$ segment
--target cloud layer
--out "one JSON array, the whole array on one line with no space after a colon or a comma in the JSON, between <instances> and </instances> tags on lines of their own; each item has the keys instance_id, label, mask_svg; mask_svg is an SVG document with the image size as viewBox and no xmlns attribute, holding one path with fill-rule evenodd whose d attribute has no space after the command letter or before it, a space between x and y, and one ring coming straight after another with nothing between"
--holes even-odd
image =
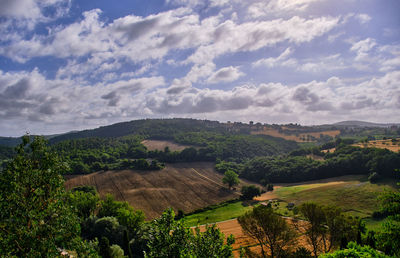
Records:
<instances>
[{"instance_id":1,"label":"cloud layer","mask_svg":"<svg viewBox=\"0 0 400 258\"><path fill-rule=\"evenodd\" d=\"M357 11L357 1L345 1L352 10L341 10L338 3L311 0L293 1L272 0L268 1L166 1L164 10L148 14L134 13L112 18L107 17L108 9L94 6L75 15L71 12L79 2L51 0L42 1L20 0L1 2L0 9L0 113L2 135L19 135L27 131L34 133L53 133L102 125L114 122L146 117L191 117L237 121L251 120L270 123L297 122L311 124L332 122L349 119L358 119L382 122L396 121L400 105L400 52L399 37L392 33L400 24L383 18L386 14L373 12L374 4ZM372 30L376 23L385 30Z\"/></svg>"}]
</instances>

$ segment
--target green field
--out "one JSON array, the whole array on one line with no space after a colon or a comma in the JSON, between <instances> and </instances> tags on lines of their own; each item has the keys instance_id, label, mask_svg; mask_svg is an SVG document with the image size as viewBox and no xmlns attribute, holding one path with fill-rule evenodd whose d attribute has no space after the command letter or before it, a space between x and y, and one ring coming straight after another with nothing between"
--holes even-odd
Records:
<instances>
[{"instance_id":1,"label":"green field","mask_svg":"<svg viewBox=\"0 0 400 258\"><path fill-rule=\"evenodd\" d=\"M388 182L379 184L371 184L365 176L353 176L349 177L344 177L336 181L325 182L284 187L278 188L276 191L277 196L282 200L286 202L292 202L296 205L310 201L324 205L334 205L342 208L344 212L354 216L358 216L362 218L371 216L373 212L379 209L379 203L378 196L386 189L393 189L392 184Z\"/></svg>"},{"instance_id":2,"label":"green field","mask_svg":"<svg viewBox=\"0 0 400 258\"><path fill-rule=\"evenodd\" d=\"M371 219L372 212L379 209L379 200L376 198L386 189L395 189L395 182L392 180L385 180L377 184L371 184L365 176L343 176L345 177L334 178L327 180L322 180L319 182L312 182L277 188L274 192L278 198L271 203L276 212L284 216L294 216L293 210L287 210L287 204L292 202L297 206L305 202L312 201L324 205L335 205L342 208L345 213L349 215L359 217L364 219L368 228L374 230L380 230L382 222ZM251 210L252 206L257 205L258 202L254 201L251 205L244 203L241 200L236 202L224 204L217 208L186 216L183 220L186 226L193 226L227 220L243 215L246 211Z\"/></svg>"},{"instance_id":3,"label":"green field","mask_svg":"<svg viewBox=\"0 0 400 258\"><path fill-rule=\"evenodd\" d=\"M227 203L227 204L217 208L194 214L186 216L183 219L185 226L194 226L201 225L209 223L213 223L230 219L235 218L242 215L247 211L252 209L252 206L242 201L238 201L233 203Z\"/></svg>"}]
</instances>

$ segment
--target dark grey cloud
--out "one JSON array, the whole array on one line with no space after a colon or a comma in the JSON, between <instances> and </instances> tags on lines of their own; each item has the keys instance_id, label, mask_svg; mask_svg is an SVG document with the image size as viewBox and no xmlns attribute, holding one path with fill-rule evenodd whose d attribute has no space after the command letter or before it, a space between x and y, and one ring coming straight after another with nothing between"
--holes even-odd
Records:
<instances>
[{"instance_id":1,"label":"dark grey cloud","mask_svg":"<svg viewBox=\"0 0 400 258\"><path fill-rule=\"evenodd\" d=\"M166 93L169 94L178 94L185 90L186 89L188 88L185 86L173 86L175 87L170 87L167 91Z\"/></svg>"},{"instance_id":2,"label":"dark grey cloud","mask_svg":"<svg viewBox=\"0 0 400 258\"><path fill-rule=\"evenodd\" d=\"M319 97L315 94L311 92L308 88L304 87L300 87L296 89L293 95L293 100L295 100L304 104L311 104L319 101Z\"/></svg>"},{"instance_id":3,"label":"dark grey cloud","mask_svg":"<svg viewBox=\"0 0 400 258\"><path fill-rule=\"evenodd\" d=\"M108 106L117 106L118 103L120 99L120 96L115 92L117 91L113 91L109 93L102 96L100 97L103 99L108 100Z\"/></svg>"},{"instance_id":4,"label":"dark grey cloud","mask_svg":"<svg viewBox=\"0 0 400 258\"><path fill-rule=\"evenodd\" d=\"M122 32L126 33L127 36L130 41L133 41L147 34L152 33L154 27L155 27L159 24L160 18L161 17L154 17L156 18L152 18L128 24L119 25L116 27L116 31Z\"/></svg>"},{"instance_id":5,"label":"dark grey cloud","mask_svg":"<svg viewBox=\"0 0 400 258\"><path fill-rule=\"evenodd\" d=\"M352 101L342 102L341 104L341 108L347 110L353 110L362 109L368 107L372 107L377 105L380 103L377 101L375 101L371 98L366 98L364 99L358 100L356 99Z\"/></svg>"},{"instance_id":6,"label":"dark grey cloud","mask_svg":"<svg viewBox=\"0 0 400 258\"><path fill-rule=\"evenodd\" d=\"M28 91L31 87L31 85L29 79L25 78L23 78L16 83L10 86L8 86L1 96L1 98L6 99L19 99L25 97Z\"/></svg>"}]
</instances>

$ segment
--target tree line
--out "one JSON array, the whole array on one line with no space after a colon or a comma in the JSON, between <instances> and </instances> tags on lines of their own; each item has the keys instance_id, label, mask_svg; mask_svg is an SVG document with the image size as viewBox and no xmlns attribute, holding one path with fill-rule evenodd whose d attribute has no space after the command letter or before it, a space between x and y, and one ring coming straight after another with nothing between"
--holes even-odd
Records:
<instances>
[{"instance_id":1,"label":"tree line","mask_svg":"<svg viewBox=\"0 0 400 258\"><path fill-rule=\"evenodd\" d=\"M257 157L242 163L222 161L216 164L216 169L223 173L227 170L234 170L240 177L264 184L280 182L295 182L333 177L354 174L371 175L375 173L375 177L380 176L394 178L399 178L399 173L397 172L400 167L400 153L395 153L385 149L369 148L363 148L346 145L342 145L332 153L323 154L324 160L315 160L306 156L283 156Z\"/></svg>"}]
</instances>

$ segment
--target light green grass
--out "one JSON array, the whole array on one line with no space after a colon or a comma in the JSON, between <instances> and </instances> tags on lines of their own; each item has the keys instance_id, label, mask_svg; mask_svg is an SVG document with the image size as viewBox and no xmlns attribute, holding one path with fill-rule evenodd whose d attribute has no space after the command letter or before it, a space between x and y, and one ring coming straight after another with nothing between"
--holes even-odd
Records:
<instances>
[{"instance_id":1,"label":"light green grass","mask_svg":"<svg viewBox=\"0 0 400 258\"><path fill-rule=\"evenodd\" d=\"M314 202L323 205L334 205L342 208L345 213L352 216L363 218L365 221L368 229L377 230L377 231L381 229L381 222L373 220L370 217L374 211L379 210L380 202L378 199L379 194L388 189L394 189L394 184L393 180L385 180L378 184L372 184L365 179L367 178L358 176L360 177L349 178L348 180L342 180L336 184L322 183L298 185L294 186L282 187L276 190L277 197L285 202L293 202L297 206L305 202Z\"/></svg>"},{"instance_id":2,"label":"light green grass","mask_svg":"<svg viewBox=\"0 0 400 258\"><path fill-rule=\"evenodd\" d=\"M251 210L252 206L245 204L241 201L236 202L227 204L222 207L219 207L215 209L209 210L203 212L190 215L184 217L183 220L185 226L193 226L205 224L213 223L226 220L235 218L242 215L247 211Z\"/></svg>"}]
</instances>

